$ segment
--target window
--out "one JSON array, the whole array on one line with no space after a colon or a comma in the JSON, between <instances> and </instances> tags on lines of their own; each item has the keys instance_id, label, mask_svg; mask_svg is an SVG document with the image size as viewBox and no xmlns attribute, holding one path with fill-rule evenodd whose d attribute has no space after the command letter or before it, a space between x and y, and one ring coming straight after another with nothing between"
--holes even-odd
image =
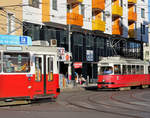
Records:
<instances>
[{"instance_id":1,"label":"window","mask_svg":"<svg viewBox=\"0 0 150 118\"><path fill-rule=\"evenodd\" d=\"M145 16L145 9L141 8L141 18L144 18Z\"/></svg>"},{"instance_id":2,"label":"window","mask_svg":"<svg viewBox=\"0 0 150 118\"><path fill-rule=\"evenodd\" d=\"M8 33L11 33L14 29L14 19L13 14L9 13L7 14L8 18Z\"/></svg>"},{"instance_id":3,"label":"window","mask_svg":"<svg viewBox=\"0 0 150 118\"><path fill-rule=\"evenodd\" d=\"M138 64L136 67L136 74L140 74L140 66Z\"/></svg>"},{"instance_id":4,"label":"window","mask_svg":"<svg viewBox=\"0 0 150 118\"><path fill-rule=\"evenodd\" d=\"M145 25L141 25L142 27L141 26L142 30L142 34L145 34Z\"/></svg>"},{"instance_id":5,"label":"window","mask_svg":"<svg viewBox=\"0 0 150 118\"><path fill-rule=\"evenodd\" d=\"M3 59L4 63L3 65L4 67L4 72L7 73L17 73L26 72L30 72L30 57L28 53L4 53Z\"/></svg>"},{"instance_id":6,"label":"window","mask_svg":"<svg viewBox=\"0 0 150 118\"><path fill-rule=\"evenodd\" d=\"M144 74L144 66L141 66L140 70L140 74Z\"/></svg>"},{"instance_id":7,"label":"window","mask_svg":"<svg viewBox=\"0 0 150 118\"><path fill-rule=\"evenodd\" d=\"M150 66L148 66L148 74L150 74Z\"/></svg>"},{"instance_id":8,"label":"window","mask_svg":"<svg viewBox=\"0 0 150 118\"><path fill-rule=\"evenodd\" d=\"M125 75L127 74L127 66L125 65L124 64L122 69L124 70L122 71L124 76Z\"/></svg>"},{"instance_id":9,"label":"window","mask_svg":"<svg viewBox=\"0 0 150 118\"><path fill-rule=\"evenodd\" d=\"M53 10L57 10L57 0L52 0L52 8Z\"/></svg>"},{"instance_id":10,"label":"window","mask_svg":"<svg viewBox=\"0 0 150 118\"><path fill-rule=\"evenodd\" d=\"M100 72L101 75L108 75L113 74L113 68L110 66L104 66L106 67L101 67Z\"/></svg>"},{"instance_id":11,"label":"window","mask_svg":"<svg viewBox=\"0 0 150 118\"><path fill-rule=\"evenodd\" d=\"M42 79L42 58L40 57L36 57L35 60L35 81L41 81Z\"/></svg>"},{"instance_id":12,"label":"window","mask_svg":"<svg viewBox=\"0 0 150 118\"><path fill-rule=\"evenodd\" d=\"M121 69L120 65L114 65L114 74L121 74Z\"/></svg>"},{"instance_id":13,"label":"window","mask_svg":"<svg viewBox=\"0 0 150 118\"><path fill-rule=\"evenodd\" d=\"M50 57L48 59L48 81L52 81L53 79L53 59L54 58Z\"/></svg>"},{"instance_id":14,"label":"window","mask_svg":"<svg viewBox=\"0 0 150 118\"><path fill-rule=\"evenodd\" d=\"M128 74L131 74L131 65L128 65Z\"/></svg>"},{"instance_id":15,"label":"window","mask_svg":"<svg viewBox=\"0 0 150 118\"><path fill-rule=\"evenodd\" d=\"M136 74L136 70L135 65L132 65L132 74Z\"/></svg>"},{"instance_id":16,"label":"window","mask_svg":"<svg viewBox=\"0 0 150 118\"><path fill-rule=\"evenodd\" d=\"M85 17L85 13L84 10L85 12L85 7L82 3L81 5L81 13L83 16L84 17Z\"/></svg>"},{"instance_id":17,"label":"window","mask_svg":"<svg viewBox=\"0 0 150 118\"><path fill-rule=\"evenodd\" d=\"M36 7L34 8L39 8L39 0L29 0L29 6Z\"/></svg>"}]
</instances>

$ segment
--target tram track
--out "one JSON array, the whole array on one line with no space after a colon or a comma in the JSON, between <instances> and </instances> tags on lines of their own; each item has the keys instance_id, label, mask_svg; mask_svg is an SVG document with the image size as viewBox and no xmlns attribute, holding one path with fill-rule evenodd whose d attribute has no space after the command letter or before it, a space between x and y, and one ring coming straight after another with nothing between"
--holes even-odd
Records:
<instances>
[{"instance_id":1,"label":"tram track","mask_svg":"<svg viewBox=\"0 0 150 118\"><path fill-rule=\"evenodd\" d=\"M67 99L67 102L71 105L73 105L77 107L85 109L94 111L99 112L110 114L119 116L123 116L133 118L144 118L142 117L141 117L134 115L127 114L115 112L114 111L102 110L97 108L93 106L94 107L90 107L83 105L75 103L77 102L68 101ZM94 95L95 97L95 92L94 94L89 94L87 97L86 95L87 99L88 97L87 102L95 103L89 99L90 97ZM103 105L104 105L104 104L100 104ZM107 104L105 104L105 105L106 105Z\"/></svg>"}]
</instances>

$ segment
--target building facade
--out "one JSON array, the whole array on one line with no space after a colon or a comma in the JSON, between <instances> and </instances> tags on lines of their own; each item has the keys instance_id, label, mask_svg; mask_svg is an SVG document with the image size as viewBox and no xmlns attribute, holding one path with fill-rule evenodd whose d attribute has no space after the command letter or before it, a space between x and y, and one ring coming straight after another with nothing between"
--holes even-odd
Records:
<instances>
[{"instance_id":1,"label":"building facade","mask_svg":"<svg viewBox=\"0 0 150 118\"><path fill-rule=\"evenodd\" d=\"M69 33L71 37L71 46L72 60L71 58L72 66L72 74L74 79L74 73L75 71L82 75L86 78L97 78L97 63L101 57L106 56L110 56L119 55L130 58L143 58L143 42L148 42L148 30L147 26L148 22L148 0L21 0L11 3L7 0L4 2L0 2L0 6L2 6L0 12L7 11L4 24L3 20L0 20L2 24L6 25L4 29L6 30L5 32L0 29L0 34L18 34L18 32L21 34L31 36L33 40L46 40L50 42L50 40L57 39L57 47L64 47L66 51L68 51L69 45ZM9 13L13 13L15 17L21 21L21 28L17 30L17 21L15 21L14 26L10 25L17 31L11 33L8 28L9 24ZM68 64L61 62L60 67L63 68L59 71L65 74L64 70L68 70L67 69ZM75 69L73 64L77 62L82 62L82 68ZM18 8L13 6L18 5ZM18 13L15 15L16 11ZM0 18L3 16L1 14Z\"/></svg>"}]
</instances>

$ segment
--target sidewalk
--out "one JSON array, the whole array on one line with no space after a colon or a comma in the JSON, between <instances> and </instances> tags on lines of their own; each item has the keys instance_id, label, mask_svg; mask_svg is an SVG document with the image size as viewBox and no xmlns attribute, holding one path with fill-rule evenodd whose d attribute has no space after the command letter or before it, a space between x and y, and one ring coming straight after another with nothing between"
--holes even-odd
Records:
<instances>
[{"instance_id":1,"label":"sidewalk","mask_svg":"<svg viewBox=\"0 0 150 118\"><path fill-rule=\"evenodd\" d=\"M80 91L84 90L89 87L97 87L97 84L96 83L92 84L94 83L86 85L85 84L83 85L77 84L75 87L73 84L69 84L67 87L63 88L61 88L61 92L73 91L82 90Z\"/></svg>"}]
</instances>

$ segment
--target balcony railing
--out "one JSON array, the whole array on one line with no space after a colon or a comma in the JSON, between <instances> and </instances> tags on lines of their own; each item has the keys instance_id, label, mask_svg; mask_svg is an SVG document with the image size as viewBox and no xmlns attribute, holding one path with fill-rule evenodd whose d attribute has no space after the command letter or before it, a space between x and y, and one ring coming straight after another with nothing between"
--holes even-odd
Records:
<instances>
[{"instance_id":1,"label":"balcony railing","mask_svg":"<svg viewBox=\"0 0 150 118\"><path fill-rule=\"evenodd\" d=\"M129 38L136 38L137 37L137 33L135 29L130 29L129 28L128 33Z\"/></svg>"},{"instance_id":2,"label":"balcony railing","mask_svg":"<svg viewBox=\"0 0 150 118\"><path fill-rule=\"evenodd\" d=\"M83 26L83 15L78 14L74 13L67 13L67 24L75 25L79 26Z\"/></svg>"},{"instance_id":3,"label":"balcony railing","mask_svg":"<svg viewBox=\"0 0 150 118\"><path fill-rule=\"evenodd\" d=\"M104 33L105 29L105 25L106 23L104 21L97 19L93 20L92 21L92 30L96 30L103 31Z\"/></svg>"},{"instance_id":4,"label":"balcony railing","mask_svg":"<svg viewBox=\"0 0 150 118\"><path fill-rule=\"evenodd\" d=\"M137 13L133 12L134 11L129 11L128 14L128 20L131 21L137 21Z\"/></svg>"},{"instance_id":5,"label":"balcony railing","mask_svg":"<svg viewBox=\"0 0 150 118\"><path fill-rule=\"evenodd\" d=\"M128 0L128 3L130 3L133 4L131 3L136 4L137 2L137 0Z\"/></svg>"},{"instance_id":6,"label":"balcony railing","mask_svg":"<svg viewBox=\"0 0 150 118\"><path fill-rule=\"evenodd\" d=\"M122 16L123 14L123 8L117 5L113 5L112 8L112 15Z\"/></svg>"},{"instance_id":7,"label":"balcony railing","mask_svg":"<svg viewBox=\"0 0 150 118\"><path fill-rule=\"evenodd\" d=\"M105 0L92 0L92 7L93 11L104 10L105 8Z\"/></svg>"},{"instance_id":8,"label":"balcony railing","mask_svg":"<svg viewBox=\"0 0 150 118\"><path fill-rule=\"evenodd\" d=\"M82 0L67 0L67 3L71 4L82 3L84 1Z\"/></svg>"}]
</instances>

